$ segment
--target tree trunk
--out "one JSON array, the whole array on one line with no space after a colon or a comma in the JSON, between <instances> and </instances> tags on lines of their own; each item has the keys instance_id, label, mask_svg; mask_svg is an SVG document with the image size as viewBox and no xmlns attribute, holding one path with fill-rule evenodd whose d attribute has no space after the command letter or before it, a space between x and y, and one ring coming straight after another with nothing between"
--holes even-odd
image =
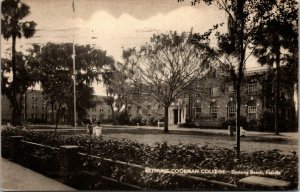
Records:
<instances>
[{"instance_id":1,"label":"tree trunk","mask_svg":"<svg viewBox=\"0 0 300 192\"><path fill-rule=\"evenodd\" d=\"M167 133L169 132L168 127L168 110L169 106L165 106L164 108L165 110L164 125L164 132Z\"/></svg>"},{"instance_id":2,"label":"tree trunk","mask_svg":"<svg viewBox=\"0 0 300 192\"><path fill-rule=\"evenodd\" d=\"M25 91L25 93L24 96L25 94L24 101L24 112L25 120L25 124L27 121L27 94Z\"/></svg>"},{"instance_id":3,"label":"tree trunk","mask_svg":"<svg viewBox=\"0 0 300 192\"><path fill-rule=\"evenodd\" d=\"M275 91L275 135L279 135L279 99L280 89L279 85L280 69L280 51L278 48L276 55L276 75L275 79L276 81L275 88L276 86Z\"/></svg>"},{"instance_id":4,"label":"tree trunk","mask_svg":"<svg viewBox=\"0 0 300 192\"><path fill-rule=\"evenodd\" d=\"M239 62L238 69L238 74L236 80L236 101L237 105L236 122L236 158L239 159L240 157L240 113L241 101L240 90L241 86L244 76L244 71L245 53L246 49L244 45L244 36L245 20L244 9L246 0L238 0L237 3L237 10L236 14L237 30L237 35L238 41L237 50Z\"/></svg>"},{"instance_id":5,"label":"tree trunk","mask_svg":"<svg viewBox=\"0 0 300 192\"><path fill-rule=\"evenodd\" d=\"M240 91L240 82L237 82L236 89L236 111L237 109L236 114L236 155L238 159L240 156L240 116L241 118L240 113L241 102Z\"/></svg>"},{"instance_id":6,"label":"tree trunk","mask_svg":"<svg viewBox=\"0 0 300 192\"><path fill-rule=\"evenodd\" d=\"M56 119L55 132L55 137L57 135L57 131L59 119L60 112L61 108L61 104L60 103L56 114Z\"/></svg>"},{"instance_id":7,"label":"tree trunk","mask_svg":"<svg viewBox=\"0 0 300 192\"><path fill-rule=\"evenodd\" d=\"M20 125L21 125L21 120L19 114L20 114L20 110L17 99L17 93L16 76L16 37L14 34L12 37L12 72L13 77L12 86L12 100L11 102L12 106L12 110L11 123L13 126Z\"/></svg>"},{"instance_id":8,"label":"tree trunk","mask_svg":"<svg viewBox=\"0 0 300 192\"><path fill-rule=\"evenodd\" d=\"M53 125L54 123L54 102L51 102L51 121Z\"/></svg>"}]
</instances>

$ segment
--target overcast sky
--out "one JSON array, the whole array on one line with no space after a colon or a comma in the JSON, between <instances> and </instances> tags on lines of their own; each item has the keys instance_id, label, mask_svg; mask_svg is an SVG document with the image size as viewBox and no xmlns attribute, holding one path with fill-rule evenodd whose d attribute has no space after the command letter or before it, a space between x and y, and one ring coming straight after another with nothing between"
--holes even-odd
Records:
<instances>
[{"instance_id":1,"label":"overcast sky","mask_svg":"<svg viewBox=\"0 0 300 192\"><path fill-rule=\"evenodd\" d=\"M17 41L17 50L23 50L31 44L36 43L57 42L55 43L72 42L73 29L75 26L75 42L78 44L94 44L95 47L107 50L107 54L113 56L116 60L121 61L122 47L126 48L135 46L137 47L147 42L154 33L164 33L172 30L181 32L190 31L192 27L194 32L205 32L214 25L219 23L226 22L225 13L212 6L201 5L191 7L190 0L185 0L185 2L179 3L175 0L75 0L75 19L73 23L73 15L72 0L25 0L23 1L31 7L31 14L24 20L34 20L37 24L37 32L33 38L27 40L23 39ZM103 95L104 91L101 85L95 85L95 93ZM2 51L11 46L11 40L8 42L2 40ZM251 66L255 65L252 61Z\"/></svg>"}]
</instances>

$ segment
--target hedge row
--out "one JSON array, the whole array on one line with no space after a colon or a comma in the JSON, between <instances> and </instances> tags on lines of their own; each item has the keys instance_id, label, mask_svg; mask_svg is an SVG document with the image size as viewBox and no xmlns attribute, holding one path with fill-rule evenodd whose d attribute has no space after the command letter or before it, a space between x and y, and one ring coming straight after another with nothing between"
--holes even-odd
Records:
<instances>
[{"instance_id":1,"label":"hedge row","mask_svg":"<svg viewBox=\"0 0 300 192\"><path fill-rule=\"evenodd\" d=\"M290 181L297 186L298 178L297 166L298 160L296 153L292 154L280 154L277 150L265 151L259 151L252 153L241 152L241 157L239 161L234 161L235 152L231 149L211 147L207 145L203 146L191 144L187 145L182 144L174 145L170 145L167 143L157 143L154 145L143 144L129 140L122 139L106 138L102 137L91 139L89 135L62 135L56 136L52 133L16 130L14 129L6 129L2 131L2 145L6 145L8 136L17 135L23 135L25 140L52 146L58 146L68 144L81 146L82 152L90 153L94 155L116 160L132 163L152 168L156 168L179 169L183 168L188 169L216 169L229 171L232 170L242 171L247 170L262 171L271 170L280 172L280 175L269 175L269 177ZM209 174L204 177L234 184L246 175L220 174ZM145 181L147 175L144 175L141 180Z\"/></svg>"}]
</instances>

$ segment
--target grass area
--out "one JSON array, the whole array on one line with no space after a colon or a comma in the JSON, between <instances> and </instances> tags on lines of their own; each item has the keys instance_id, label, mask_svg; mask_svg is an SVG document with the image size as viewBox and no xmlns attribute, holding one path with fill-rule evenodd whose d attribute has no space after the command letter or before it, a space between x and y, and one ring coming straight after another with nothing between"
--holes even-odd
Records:
<instances>
[{"instance_id":1,"label":"grass area","mask_svg":"<svg viewBox=\"0 0 300 192\"><path fill-rule=\"evenodd\" d=\"M222 133L210 133L206 132L188 131L171 130L169 133L165 133L161 130L157 129L145 129L141 128L131 129L120 129L104 128L101 133L105 136L115 136L116 134L121 135L132 135L133 139L138 137L138 135L143 136L152 135L160 137L168 137L168 134L170 137L175 136L173 137L182 136L193 136L193 137L197 136L200 138L204 137L207 138L211 138L211 140L222 139L222 140L233 141L235 140L235 137L233 136L226 135ZM273 137L251 136L242 136L241 139L242 141L253 142L271 143L284 144L290 143L295 145L298 141L292 141L286 138L278 137ZM59 130L59 134L67 135L80 134L87 134L86 130L80 129L75 132L74 130ZM125 137L128 138L128 136Z\"/></svg>"}]
</instances>

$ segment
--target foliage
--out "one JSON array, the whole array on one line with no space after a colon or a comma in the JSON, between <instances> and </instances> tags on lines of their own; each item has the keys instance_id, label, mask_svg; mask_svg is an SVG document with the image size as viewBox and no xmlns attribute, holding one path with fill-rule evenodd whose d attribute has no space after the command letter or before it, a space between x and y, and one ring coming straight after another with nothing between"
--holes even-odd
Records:
<instances>
[{"instance_id":1,"label":"foliage","mask_svg":"<svg viewBox=\"0 0 300 192\"><path fill-rule=\"evenodd\" d=\"M274 131L275 115L273 111L269 109L264 109L262 112L260 120L261 126L262 124L262 129L265 131Z\"/></svg>"},{"instance_id":2,"label":"foliage","mask_svg":"<svg viewBox=\"0 0 300 192\"><path fill-rule=\"evenodd\" d=\"M281 175L267 175L269 177L291 181L294 185L298 181L296 168L298 160L296 153L288 154L281 154L278 150L264 151L258 151L251 153L242 152L239 162L234 161L235 152L231 149L212 147L206 145L202 146L190 144L186 145L182 144L174 145L170 145L166 143L158 143L154 145L149 145L136 142L129 140L99 137L92 140L91 154L102 157L135 164L151 168L158 168L176 169L180 168L193 169L217 169L230 171L231 170L253 170L260 171L272 170L281 172ZM180 186L177 182L179 181L167 174L147 174L143 171L137 171L136 169L122 166L117 169L111 164L106 166L104 161L93 159L83 161L81 166L88 168L88 163L90 166L90 170L102 170L101 174L113 176L121 181L128 181L136 182L139 186L143 186L148 189L173 189ZM9 135L23 135L25 140L53 146L66 145L80 145L83 152L89 152L90 138L88 135L61 135L57 137L53 134L41 132L25 131L9 129L2 130L2 143L6 143ZM208 179L212 179L230 183L235 183L246 175L235 175L227 173L223 174L200 175ZM113 167L113 173L107 170Z\"/></svg>"},{"instance_id":3,"label":"foliage","mask_svg":"<svg viewBox=\"0 0 300 192\"><path fill-rule=\"evenodd\" d=\"M230 118L226 120L223 122L222 122L221 126L224 128L228 128L228 126L235 127L236 125L236 120L233 116L233 118ZM241 116L240 119L240 126L241 126L246 129L248 128L247 118L243 116Z\"/></svg>"},{"instance_id":4,"label":"foliage","mask_svg":"<svg viewBox=\"0 0 300 192\"><path fill-rule=\"evenodd\" d=\"M147 120L142 117L144 116L138 115L134 117L130 120L130 124L133 125L135 125L140 124L138 125L143 126L147 124Z\"/></svg>"},{"instance_id":5,"label":"foliage","mask_svg":"<svg viewBox=\"0 0 300 192\"><path fill-rule=\"evenodd\" d=\"M126 111L124 112L115 113L113 117L114 117L114 121L113 124L122 125L128 125L130 122L129 116L127 112Z\"/></svg>"},{"instance_id":6,"label":"foliage","mask_svg":"<svg viewBox=\"0 0 300 192\"><path fill-rule=\"evenodd\" d=\"M14 84L18 94L16 98L18 107L20 110L18 116L21 116L22 110L22 105L24 101L24 97L23 97L29 87L33 86L37 81L36 74L33 63L30 62L32 55L30 54L26 56L21 52L17 52L15 56L16 58L16 72L17 76L15 79ZM1 61L1 93L3 94L12 102L14 98L13 93L13 83L10 79L10 75L12 70L12 64L11 60L6 58L2 58Z\"/></svg>"},{"instance_id":7,"label":"foliage","mask_svg":"<svg viewBox=\"0 0 300 192\"><path fill-rule=\"evenodd\" d=\"M284 0L280 1L273 0L269 1L257 0L258 1L237 0L229 1L217 0L191 0L193 6L202 2L208 5L214 5L226 13L228 20L227 25L228 31L224 33L217 31L216 35L218 42L218 48L211 47L212 56L214 54L215 59L219 61L220 66L224 71L229 73L236 92L237 115L236 116L237 133L239 136L241 99L240 89L244 79L244 71L246 68L246 63L248 59L253 53L257 44L255 41L257 37L265 38L266 36L261 34L261 27L265 21L276 15L277 7L276 8L277 2L288 2ZM240 151L240 138L238 135L237 140L237 157L239 157ZM285 5L281 8L285 9ZM284 18L284 14L280 15ZM271 34L272 30L270 30Z\"/></svg>"},{"instance_id":8,"label":"foliage","mask_svg":"<svg viewBox=\"0 0 300 192\"><path fill-rule=\"evenodd\" d=\"M12 38L12 44L11 65L12 77L11 88L3 91L9 91L8 95L10 95L9 99L11 103L12 107L12 114L11 123L14 125L21 125L21 111L20 104L17 98L18 94L23 94L19 92L20 87L18 86L22 85L17 79L17 78L21 79L20 74L17 73L17 68L16 39L21 37L30 38L35 34L35 29L36 23L32 21L24 21L24 19L30 12L30 7L26 4L18 0L4 0L1 5L1 14L2 12L1 21L1 34L5 40Z\"/></svg>"},{"instance_id":9,"label":"foliage","mask_svg":"<svg viewBox=\"0 0 300 192\"><path fill-rule=\"evenodd\" d=\"M158 124L158 122L163 122L164 121L164 117L152 116L148 119L147 125L153 126L157 126Z\"/></svg>"},{"instance_id":10,"label":"foliage","mask_svg":"<svg viewBox=\"0 0 300 192\"><path fill-rule=\"evenodd\" d=\"M103 83L105 87L105 91L107 96L105 99L106 103L110 106L113 114L114 116L115 110L118 114L119 113L123 107L123 106L127 104L127 94L129 90L129 86L127 82L128 78L124 72L126 69L123 68L126 66L122 66L119 62L115 64L111 64L109 68L102 75L103 79ZM127 110L127 106L125 106L125 111Z\"/></svg>"},{"instance_id":11,"label":"foliage","mask_svg":"<svg viewBox=\"0 0 300 192\"><path fill-rule=\"evenodd\" d=\"M39 77L44 94L48 97L49 103L57 103L62 106L66 106L66 110L71 121L73 117L73 93L74 79L72 61L72 44L68 43L62 44L47 43L45 46L41 47L40 51L37 51L35 59L36 67L40 72ZM105 51L99 50L87 45L76 45L76 72L77 108L79 120L82 120L87 115L87 109L91 108L95 106L93 95L94 91L91 86L93 82L99 82L101 79L101 71L103 67L112 63L113 63L113 57L107 56Z\"/></svg>"},{"instance_id":12,"label":"foliage","mask_svg":"<svg viewBox=\"0 0 300 192\"><path fill-rule=\"evenodd\" d=\"M298 81L294 77L297 75L298 67L298 2L294 0L287 1L283 0L275 2L274 9L270 12L266 12L264 17L261 20L261 24L258 28L259 35L257 35L254 42L256 45L254 53L257 58L258 62L263 65L268 65L273 67L274 63L276 65L275 92L275 121L274 126L275 134L279 135L280 121L280 99L281 81L281 77L280 73L282 65L286 65L290 68L292 68L290 75L283 75L283 79L290 81L284 87L289 87L293 86ZM293 115L292 121L295 121L295 115Z\"/></svg>"},{"instance_id":13,"label":"foliage","mask_svg":"<svg viewBox=\"0 0 300 192\"><path fill-rule=\"evenodd\" d=\"M128 76L136 85L140 85L143 93L147 93L161 105L165 110L165 124L164 131L168 133L168 112L167 110L172 103L182 95L182 90L188 87L191 83L200 78L207 72L210 59L209 55L206 49L209 43L209 39L205 37L210 36L207 33L199 36L203 39L199 39L197 47L192 43L193 33L179 33L170 31L172 32L164 34L154 34L148 43L138 49L134 48L130 48L123 51L124 64L126 66Z\"/></svg>"}]
</instances>

